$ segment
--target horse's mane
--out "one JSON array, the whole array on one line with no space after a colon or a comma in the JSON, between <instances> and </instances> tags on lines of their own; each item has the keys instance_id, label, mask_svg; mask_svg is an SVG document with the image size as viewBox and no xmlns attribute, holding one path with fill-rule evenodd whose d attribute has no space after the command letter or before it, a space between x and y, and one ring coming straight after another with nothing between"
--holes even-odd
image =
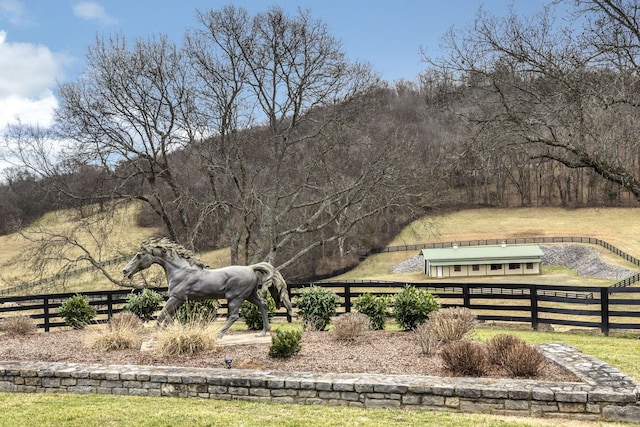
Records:
<instances>
[{"instance_id":1,"label":"horse's mane","mask_svg":"<svg viewBox=\"0 0 640 427\"><path fill-rule=\"evenodd\" d=\"M155 249L159 249L165 252L171 252L188 261L191 265L203 268L209 267L191 251L179 244L172 241L165 237L161 238L151 238L143 241L140 248L142 251L150 253Z\"/></svg>"}]
</instances>

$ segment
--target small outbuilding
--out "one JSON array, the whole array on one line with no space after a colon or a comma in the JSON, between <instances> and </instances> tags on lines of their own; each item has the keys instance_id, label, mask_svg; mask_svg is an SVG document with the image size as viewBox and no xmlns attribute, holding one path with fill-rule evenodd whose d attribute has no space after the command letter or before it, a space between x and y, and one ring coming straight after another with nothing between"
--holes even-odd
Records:
<instances>
[{"instance_id":1,"label":"small outbuilding","mask_svg":"<svg viewBox=\"0 0 640 427\"><path fill-rule=\"evenodd\" d=\"M500 246L487 246L459 247L455 245L449 248L422 249L425 265L425 274L430 277L439 278L485 276L508 275L528 275L541 273L541 260L543 253L537 245L508 245L504 244Z\"/></svg>"}]
</instances>

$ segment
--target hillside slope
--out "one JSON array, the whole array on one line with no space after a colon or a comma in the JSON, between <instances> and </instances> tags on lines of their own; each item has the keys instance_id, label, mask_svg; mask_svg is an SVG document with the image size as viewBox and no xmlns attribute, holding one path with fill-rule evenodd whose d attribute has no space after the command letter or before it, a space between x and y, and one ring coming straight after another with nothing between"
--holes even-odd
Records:
<instances>
[{"instance_id":1,"label":"hillside slope","mask_svg":"<svg viewBox=\"0 0 640 427\"><path fill-rule=\"evenodd\" d=\"M603 240L636 257L640 256L640 210L633 208L565 209L555 208L528 208L498 209L485 208L466 210L423 218L410 224L391 242L390 246L400 246L434 242L459 242L463 241L533 237L553 237L560 236L591 237ZM423 273L419 272L398 274L391 271L392 267L416 255L415 251L378 254L370 257L355 269L339 277L339 279L360 279L364 278L380 280L417 282L427 280ZM548 283L583 284L608 286L616 280L586 278L567 268L547 268L544 275L535 277L536 283ZM637 267L621 259L603 248L593 245L604 261L625 268L638 271ZM497 282L501 280L513 281L513 275L505 279L499 278L487 279Z\"/></svg>"},{"instance_id":2,"label":"hillside slope","mask_svg":"<svg viewBox=\"0 0 640 427\"><path fill-rule=\"evenodd\" d=\"M599 238L630 254L640 257L640 211L636 208L566 209L548 208L487 209L466 210L423 218L407 226L392 242L390 246L409 245L430 242L442 242L523 237L554 236L578 236ZM155 229L138 227L135 222L136 204L129 204L122 207L112 219L101 258L105 259L134 254L141 240L160 233ZM34 245L19 233L7 236L0 236L0 263L2 270L0 277L0 290L25 281L33 280L29 265L18 256L25 254ZM372 256L363 262L360 266L339 278L350 279L372 279L402 281L424 280L423 274L417 273L400 275L391 273L391 267L416 254L405 252L397 252ZM69 212L57 212L48 215L29 228L29 232L35 232L44 227L60 230L74 226L74 216ZM114 287L109 282L94 274L77 278L78 283L68 283L66 290L96 290ZM213 268L230 265L229 252L226 248L199 254L202 259ZM636 268L601 248L596 248L606 261L628 268ZM79 233L77 237L86 240L85 244L90 245L92 236L87 232ZM560 271L559 276L565 275L568 281L576 280L572 272ZM121 266L113 266L113 274L118 276ZM163 281L162 275L154 270L153 275L160 276L154 280Z\"/></svg>"}]
</instances>

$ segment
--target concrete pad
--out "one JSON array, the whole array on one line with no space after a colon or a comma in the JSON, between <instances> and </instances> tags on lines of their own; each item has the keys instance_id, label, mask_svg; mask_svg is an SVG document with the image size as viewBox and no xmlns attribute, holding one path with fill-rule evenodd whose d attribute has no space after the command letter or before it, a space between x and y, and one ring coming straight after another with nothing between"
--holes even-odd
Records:
<instances>
[{"instance_id":1,"label":"concrete pad","mask_svg":"<svg viewBox=\"0 0 640 427\"><path fill-rule=\"evenodd\" d=\"M217 340L217 345L220 346L232 345L255 344L271 344L272 340L271 336L268 334L262 337L259 337L254 333L250 334L241 334L225 335Z\"/></svg>"},{"instance_id":2,"label":"concrete pad","mask_svg":"<svg viewBox=\"0 0 640 427\"><path fill-rule=\"evenodd\" d=\"M271 344L272 340L271 335L267 335L263 337L259 337L254 333L249 333L245 334L239 334L225 335L221 338L217 338L216 346L242 345L255 344ZM155 336L142 342L140 350L142 352L147 352L152 351L157 340Z\"/></svg>"}]
</instances>

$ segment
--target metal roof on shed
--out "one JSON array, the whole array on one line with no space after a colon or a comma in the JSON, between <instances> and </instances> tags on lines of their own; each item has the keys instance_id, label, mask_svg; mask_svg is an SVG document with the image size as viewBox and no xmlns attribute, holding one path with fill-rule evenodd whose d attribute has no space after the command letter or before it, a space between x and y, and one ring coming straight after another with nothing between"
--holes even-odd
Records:
<instances>
[{"instance_id":1,"label":"metal roof on shed","mask_svg":"<svg viewBox=\"0 0 640 427\"><path fill-rule=\"evenodd\" d=\"M422 253L426 261L433 265L479 264L502 263L517 263L540 262L543 254L542 250L537 246L533 245L508 245L505 246L454 247L450 248L423 249Z\"/></svg>"}]
</instances>

